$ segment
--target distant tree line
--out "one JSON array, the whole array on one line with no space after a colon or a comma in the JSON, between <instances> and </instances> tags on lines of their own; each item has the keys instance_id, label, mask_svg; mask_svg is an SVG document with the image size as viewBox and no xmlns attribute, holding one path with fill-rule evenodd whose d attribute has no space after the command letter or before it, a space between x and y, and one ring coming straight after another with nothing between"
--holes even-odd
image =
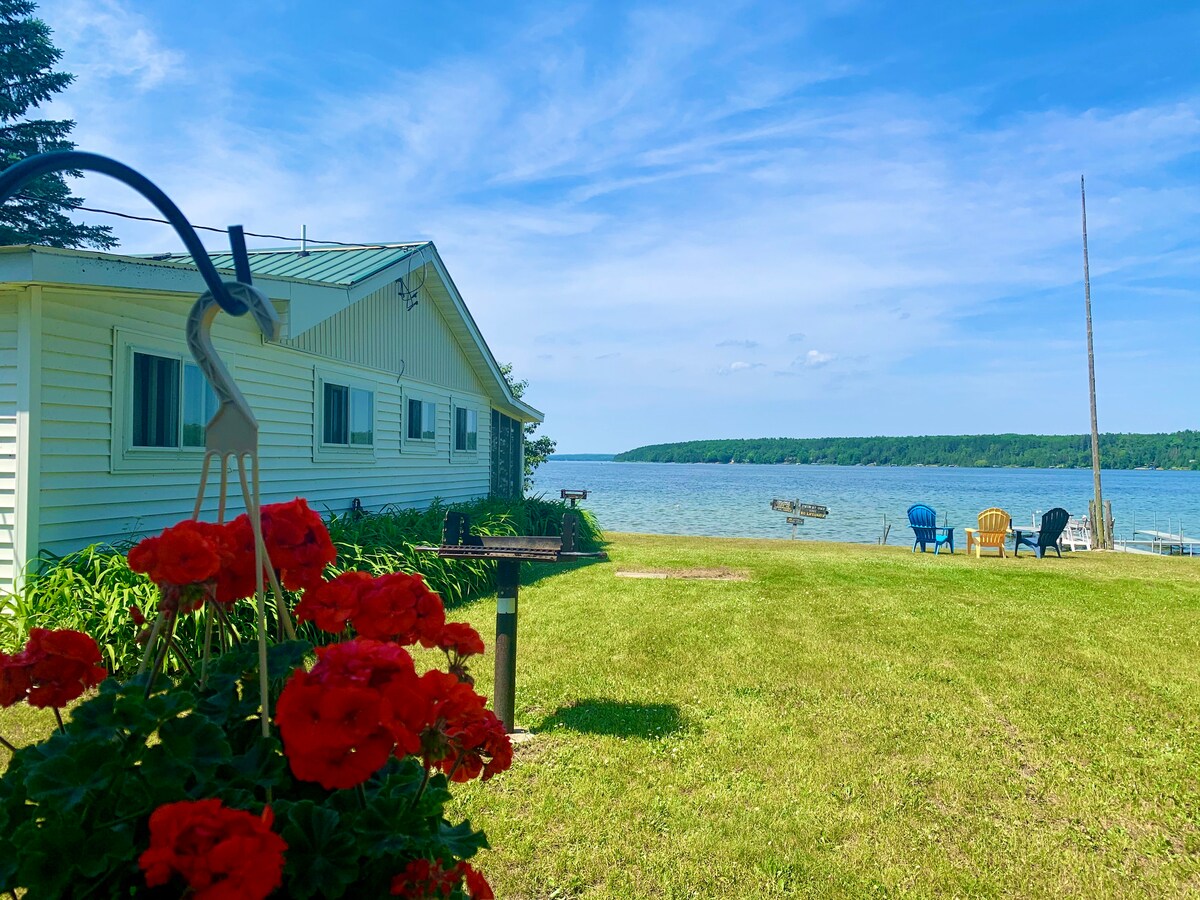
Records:
<instances>
[{"instance_id":1,"label":"distant tree line","mask_svg":"<svg viewBox=\"0 0 1200 900\"><path fill-rule=\"evenodd\" d=\"M1088 468L1092 465L1089 435L1037 435L1001 434L893 437L783 438L709 440L643 446L614 456L616 461L699 463L808 464L901 466L930 465L973 467ZM1101 434L1100 443L1102 467L1115 469L1155 468L1200 470L1200 430L1162 434Z\"/></svg>"}]
</instances>

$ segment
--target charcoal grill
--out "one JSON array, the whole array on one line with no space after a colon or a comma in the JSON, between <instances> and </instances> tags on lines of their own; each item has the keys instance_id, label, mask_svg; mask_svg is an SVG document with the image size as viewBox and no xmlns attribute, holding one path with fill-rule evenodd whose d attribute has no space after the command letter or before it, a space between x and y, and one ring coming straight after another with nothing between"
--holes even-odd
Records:
<instances>
[{"instance_id":1,"label":"charcoal grill","mask_svg":"<svg viewBox=\"0 0 1200 900\"><path fill-rule=\"evenodd\" d=\"M497 610L495 652L494 710L510 734L514 729L517 614L521 561L558 563L584 559L608 559L604 552L581 552L576 549L579 531L579 513L572 511L564 512L561 536L484 536L472 534L469 515L451 510L445 516L441 546L423 546L418 549L449 559L488 559L497 561Z\"/></svg>"}]
</instances>

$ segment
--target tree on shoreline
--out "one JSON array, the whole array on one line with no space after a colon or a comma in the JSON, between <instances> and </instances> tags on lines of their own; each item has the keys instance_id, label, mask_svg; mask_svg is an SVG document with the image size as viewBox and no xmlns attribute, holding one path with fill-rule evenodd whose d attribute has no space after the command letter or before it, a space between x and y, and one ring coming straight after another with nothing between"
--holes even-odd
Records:
<instances>
[{"instance_id":1,"label":"tree on shoreline","mask_svg":"<svg viewBox=\"0 0 1200 900\"><path fill-rule=\"evenodd\" d=\"M524 490L529 490L532 486L532 475L535 469L547 460L556 447L556 441L545 435L536 438L532 437L539 427L538 423L528 423L523 426L524 458ZM515 399L521 399L528 385L528 379L516 381L512 373L512 363L506 363L499 367Z\"/></svg>"},{"instance_id":2,"label":"tree on shoreline","mask_svg":"<svg viewBox=\"0 0 1200 900\"><path fill-rule=\"evenodd\" d=\"M75 144L68 139L76 123L71 120L31 119L26 114L65 89L75 79L72 74L53 70L63 54L50 40L51 30L42 20L35 18L36 4L30 0L0 0L0 168L5 168L25 158L43 152L74 149ZM25 185L19 193L0 208L0 245L35 244L64 248L87 247L110 249L119 243L108 226L88 226L73 222L66 213L81 206L83 199L73 196L64 175L80 176L79 172L47 174Z\"/></svg>"},{"instance_id":3,"label":"tree on shoreline","mask_svg":"<svg viewBox=\"0 0 1200 900\"><path fill-rule=\"evenodd\" d=\"M615 455L615 461L703 463L797 464L896 466L924 465L970 467L1091 468L1089 435L1042 435L1000 434L996 435L936 435L899 437L773 438L694 441L645 446ZM1165 434L1101 434L1101 448L1108 468L1200 469L1200 431L1191 430Z\"/></svg>"}]
</instances>

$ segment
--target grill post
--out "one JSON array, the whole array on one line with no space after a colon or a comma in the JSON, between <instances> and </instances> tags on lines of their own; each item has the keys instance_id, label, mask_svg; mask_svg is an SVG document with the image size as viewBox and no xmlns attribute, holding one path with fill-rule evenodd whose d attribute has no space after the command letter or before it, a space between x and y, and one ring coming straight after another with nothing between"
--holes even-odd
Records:
<instances>
[{"instance_id":1,"label":"grill post","mask_svg":"<svg viewBox=\"0 0 1200 900\"><path fill-rule=\"evenodd\" d=\"M507 732L512 733L514 728L517 627L517 611L520 563L519 559L498 559L497 564L497 606L495 650L494 707Z\"/></svg>"}]
</instances>

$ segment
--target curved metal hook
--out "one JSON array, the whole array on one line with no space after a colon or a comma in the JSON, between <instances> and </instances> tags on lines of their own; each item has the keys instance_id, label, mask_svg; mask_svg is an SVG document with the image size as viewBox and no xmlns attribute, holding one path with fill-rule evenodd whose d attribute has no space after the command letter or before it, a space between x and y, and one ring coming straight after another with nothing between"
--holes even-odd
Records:
<instances>
[{"instance_id":1,"label":"curved metal hook","mask_svg":"<svg viewBox=\"0 0 1200 900\"><path fill-rule=\"evenodd\" d=\"M206 428L206 446L208 450L224 454L257 453L257 422L246 400L215 349L211 337L211 327L221 307L211 291L201 295L194 304L187 319L186 336L189 349L218 398L219 408ZM263 293L253 286L235 282L226 282L221 286L239 304L250 311L266 340L279 340L280 323L274 309Z\"/></svg>"},{"instance_id":2,"label":"curved metal hook","mask_svg":"<svg viewBox=\"0 0 1200 900\"><path fill-rule=\"evenodd\" d=\"M159 188L138 172L126 165L99 154L71 150L50 152L27 158L11 166L0 175L0 204L4 203L28 181L53 172L75 170L93 171L108 175L136 189L163 214L182 240L216 302L228 313L239 316L245 314L249 307L233 295L222 280L193 228L178 208Z\"/></svg>"}]
</instances>

